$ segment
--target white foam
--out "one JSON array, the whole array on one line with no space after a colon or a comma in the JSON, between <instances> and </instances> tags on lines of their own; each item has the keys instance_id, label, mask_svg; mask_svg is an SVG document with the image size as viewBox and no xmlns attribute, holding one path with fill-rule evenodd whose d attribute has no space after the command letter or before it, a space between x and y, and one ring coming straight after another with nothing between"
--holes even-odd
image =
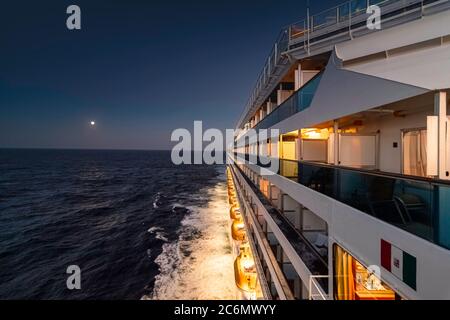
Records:
<instances>
[{"instance_id":1,"label":"white foam","mask_svg":"<svg viewBox=\"0 0 450 320\"><path fill-rule=\"evenodd\" d=\"M165 242L168 242L169 241L166 234L163 232L157 232L155 238L161 240Z\"/></svg>"},{"instance_id":2,"label":"white foam","mask_svg":"<svg viewBox=\"0 0 450 320\"><path fill-rule=\"evenodd\" d=\"M159 201L161 197L161 193L159 192L158 192L155 197L155 200L153 202L153 208L155 208L155 209L159 207L158 205L158 201Z\"/></svg>"},{"instance_id":3,"label":"white foam","mask_svg":"<svg viewBox=\"0 0 450 320\"><path fill-rule=\"evenodd\" d=\"M161 240L165 242L168 242L167 234L165 233L163 228L159 227L152 227L148 229L148 232L152 234L156 234L155 237L157 239Z\"/></svg>"},{"instance_id":4,"label":"white foam","mask_svg":"<svg viewBox=\"0 0 450 320\"><path fill-rule=\"evenodd\" d=\"M228 225L229 221L226 186L223 180L208 190L202 190L210 199L208 204L205 208L195 207L187 207L192 212L183 219L178 241L164 244L162 253L154 260L159 266L160 273L156 278L152 296L144 296L143 299L237 299L237 291L234 280L233 259L228 236ZM192 237L192 233L197 230L200 232L200 238ZM182 253L186 250L190 251L189 256Z\"/></svg>"},{"instance_id":5,"label":"white foam","mask_svg":"<svg viewBox=\"0 0 450 320\"><path fill-rule=\"evenodd\" d=\"M158 231L164 230L162 229L164 228L154 226L154 227L149 228L148 231L148 232L152 234Z\"/></svg>"}]
</instances>

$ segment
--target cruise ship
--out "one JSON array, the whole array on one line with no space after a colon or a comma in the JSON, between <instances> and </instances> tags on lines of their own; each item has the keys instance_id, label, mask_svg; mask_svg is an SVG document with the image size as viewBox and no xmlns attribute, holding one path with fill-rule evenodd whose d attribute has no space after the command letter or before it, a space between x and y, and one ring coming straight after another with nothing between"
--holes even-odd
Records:
<instances>
[{"instance_id":1,"label":"cruise ship","mask_svg":"<svg viewBox=\"0 0 450 320\"><path fill-rule=\"evenodd\" d=\"M238 133L227 151L229 160L227 170L230 207L230 228L236 259L234 266L237 285L245 299L361 300L450 299L450 131L449 127L450 49L450 0L353 0L319 13L307 13L304 19L283 29L276 41L237 124ZM381 9L379 28L368 28L373 4ZM262 128L272 132L267 136L261 135Z\"/></svg>"}]
</instances>

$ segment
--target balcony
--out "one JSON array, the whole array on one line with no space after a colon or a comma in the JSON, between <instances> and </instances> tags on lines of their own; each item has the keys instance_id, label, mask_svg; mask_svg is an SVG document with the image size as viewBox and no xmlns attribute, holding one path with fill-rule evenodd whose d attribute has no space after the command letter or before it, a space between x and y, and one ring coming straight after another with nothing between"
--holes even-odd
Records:
<instances>
[{"instance_id":1,"label":"balcony","mask_svg":"<svg viewBox=\"0 0 450 320\"><path fill-rule=\"evenodd\" d=\"M315 163L287 160L280 160L280 175L290 179L307 187L350 206L374 217L445 248L450 249L450 182L447 181L358 169Z\"/></svg>"},{"instance_id":2,"label":"balcony","mask_svg":"<svg viewBox=\"0 0 450 320\"><path fill-rule=\"evenodd\" d=\"M352 207L373 217L395 226L444 248L450 249L450 181L397 174L371 170L366 170L332 165L321 163L279 159L272 158L272 161L280 161L278 174L293 181L329 197ZM238 154L239 159L249 164L248 155ZM264 165L258 160L257 165L270 170L269 165Z\"/></svg>"},{"instance_id":3,"label":"balcony","mask_svg":"<svg viewBox=\"0 0 450 320\"><path fill-rule=\"evenodd\" d=\"M327 257L323 257L307 239L307 238L296 229L288 218L284 215L276 208L272 204L260 190L251 180L239 166L235 167L239 170L242 176L263 205L268 213L269 215L287 239L303 262L313 275L321 275L328 274L328 264ZM323 288L325 292L328 292L328 282L326 278L320 278L320 277L315 280Z\"/></svg>"},{"instance_id":4,"label":"balcony","mask_svg":"<svg viewBox=\"0 0 450 320\"><path fill-rule=\"evenodd\" d=\"M367 33L366 21L369 16L366 11L369 5L377 5L381 7L384 28L396 26L450 8L450 1L446 0L351 0L308 17L290 25L282 30L259 76L239 122L239 127L248 120L249 114L253 113L257 107L261 105L279 80L287 70L285 65L290 66L285 53L294 51L301 52L304 57L314 55L316 46L319 51L325 46L329 48L336 44L353 38Z\"/></svg>"},{"instance_id":5,"label":"balcony","mask_svg":"<svg viewBox=\"0 0 450 320\"><path fill-rule=\"evenodd\" d=\"M306 109L310 106L321 79L323 73L319 73L301 88L297 91L290 97L280 105L276 108L253 128L257 130L262 129L267 129L280 122L283 120L288 118L297 113Z\"/></svg>"}]
</instances>

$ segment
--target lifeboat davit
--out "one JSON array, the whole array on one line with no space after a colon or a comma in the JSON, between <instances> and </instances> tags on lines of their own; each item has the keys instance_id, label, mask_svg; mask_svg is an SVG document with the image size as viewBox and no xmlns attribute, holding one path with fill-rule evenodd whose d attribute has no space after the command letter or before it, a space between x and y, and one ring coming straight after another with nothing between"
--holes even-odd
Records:
<instances>
[{"instance_id":1,"label":"lifeboat davit","mask_svg":"<svg viewBox=\"0 0 450 320\"><path fill-rule=\"evenodd\" d=\"M239 220L233 220L231 227L231 232L233 240L240 241L244 241L246 236L245 225L242 219L237 219Z\"/></svg>"},{"instance_id":2,"label":"lifeboat davit","mask_svg":"<svg viewBox=\"0 0 450 320\"><path fill-rule=\"evenodd\" d=\"M251 293L255 292L257 283L257 272L254 260L249 250L241 250L241 252L235 261L234 265L235 277L235 281L238 288L246 292Z\"/></svg>"}]
</instances>

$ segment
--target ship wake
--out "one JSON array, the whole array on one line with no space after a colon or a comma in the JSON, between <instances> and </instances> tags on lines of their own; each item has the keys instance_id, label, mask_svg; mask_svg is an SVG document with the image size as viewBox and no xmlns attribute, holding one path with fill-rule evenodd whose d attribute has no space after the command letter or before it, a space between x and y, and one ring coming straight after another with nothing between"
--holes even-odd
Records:
<instances>
[{"instance_id":1,"label":"ship wake","mask_svg":"<svg viewBox=\"0 0 450 320\"><path fill-rule=\"evenodd\" d=\"M180 227L178 241L164 244L162 253L155 260L159 268L159 273L156 277L152 294L142 298L163 300L174 299L186 299L191 300L200 299L204 300L225 299L236 299L236 287L234 282L233 259L228 234L229 220L228 216L227 195L225 182L221 181L206 191L209 201L206 207L188 206L190 213L185 216Z\"/></svg>"}]
</instances>

